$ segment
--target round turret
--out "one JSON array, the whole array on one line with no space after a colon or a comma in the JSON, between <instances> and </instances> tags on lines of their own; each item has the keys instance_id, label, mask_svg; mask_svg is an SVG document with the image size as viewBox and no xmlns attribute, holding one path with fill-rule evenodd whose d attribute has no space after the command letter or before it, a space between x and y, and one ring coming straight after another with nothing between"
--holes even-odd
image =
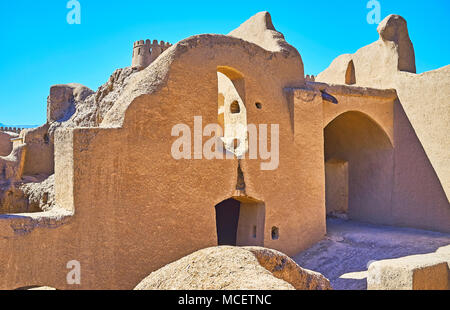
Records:
<instances>
[{"instance_id":1,"label":"round turret","mask_svg":"<svg viewBox=\"0 0 450 310\"><path fill-rule=\"evenodd\" d=\"M132 67L137 68L142 70L148 66L167 49L172 46L170 43L162 41L159 44L157 40L150 41L148 38L146 41L142 40L135 42L133 46Z\"/></svg>"}]
</instances>

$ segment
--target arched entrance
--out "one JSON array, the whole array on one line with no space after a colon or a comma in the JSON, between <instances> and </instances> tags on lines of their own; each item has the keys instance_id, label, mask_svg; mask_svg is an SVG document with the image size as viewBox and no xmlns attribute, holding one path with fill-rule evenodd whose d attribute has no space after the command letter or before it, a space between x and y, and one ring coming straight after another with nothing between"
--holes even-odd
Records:
<instances>
[{"instance_id":1,"label":"arched entrance","mask_svg":"<svg viewBox=\"0 0 450 310\"><path fill-rule=\"evenodd\" d=\"M215 206L216 212L216 224L218 241L218 245L245 246L264 246L265 203L246 197L234 197L223 201Z\"/></svg>"},{"instance_id":2,"label":"arched entrance","mask_svg":"<svg viewBox=\"0 0 450 310\"><path fill-rule=\"evenodd\" d=\"M353 111L342 113L326 126L324 130L326 189L326 203L327 215L346 215L352 219L376 223L388 223L391 215L391 199L394 181L393 174L394 161L393 156L393 147L386 132L374 121L364 113Z\"/></svg>"}]
</instances>

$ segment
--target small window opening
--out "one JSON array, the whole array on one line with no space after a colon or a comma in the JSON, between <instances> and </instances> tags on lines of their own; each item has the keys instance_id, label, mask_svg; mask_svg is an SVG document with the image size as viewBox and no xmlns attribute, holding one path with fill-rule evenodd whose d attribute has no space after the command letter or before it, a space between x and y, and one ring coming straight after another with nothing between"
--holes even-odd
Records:
<instances>
[{"instance_id":1,"label":"small window opening","mask_svg":"<svg viewBox=\"0 0 450 310\"><path fill-rule=\"evenodd\" d=\"M253 227L253 238L257 239L255 238L257 238L257 227L255 224Z\"/></svg>"},{"instance_id":2,"label":"small window opening","mask_svg":"<svg viewBox=\"0 0 450 310\"><path fill-rule=\"evenodd\" d=\"M262 109L262 104L260 102L256 102L255 105L257 109Z\"/></svg>"},{"instance_id":3,"label":"small window opening","mask_svg":"<svg viewBox=\"0 0 450 310\"><path fill-rule=\"evenodd\" d=\"M272 235L272 240L278 240L279 238L279 228L274 226L273 228L272 226L271 237Z\"/></svg>"},{"instance_id":4,"label":"small window opening","mask_svg":"<svg viewBox=\"0 0 450 310\"><path fill-rule=\"evenodd\" d=\"M231 104L230 108L230 112L233 114L239 114L240 112L240 107L238 102L236 101L235 101Z\"/></svg>"},{"instance_id":5,"label":"small window opening","mask_svg":"<svg viewBox=\"0 0 450 310\"><path fill-rule=\"evenodd\" d=\"M352 85L356 84L355 66L354 65L353 60L351 60L348 64L345 76L345 83L348 85Z\"/></svg>"}]
</instances>

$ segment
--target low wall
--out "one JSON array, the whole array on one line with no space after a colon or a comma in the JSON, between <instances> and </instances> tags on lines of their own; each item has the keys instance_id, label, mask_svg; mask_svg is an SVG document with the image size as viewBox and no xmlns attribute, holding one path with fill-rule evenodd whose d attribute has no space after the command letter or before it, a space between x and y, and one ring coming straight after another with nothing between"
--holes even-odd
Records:
<instances>
[{"instance_id":1,"label":"low wall","mask_svg":"<svg viewBox=\"0 0 450 310\"><path fill-rule=\"evenodd\" d=\"M369 290L450 290L450 246L440 248L434 253L420 255L416 255L393 259L378 261L371 264L368 270L368 275L367 282Z\"/></svg>"}]
</instances>

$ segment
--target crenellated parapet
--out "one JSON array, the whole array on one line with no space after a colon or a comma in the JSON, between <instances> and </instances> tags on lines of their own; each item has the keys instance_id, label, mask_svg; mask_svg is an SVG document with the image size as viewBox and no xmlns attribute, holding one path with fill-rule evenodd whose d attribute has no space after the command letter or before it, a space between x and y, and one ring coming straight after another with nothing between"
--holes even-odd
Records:
<instances>
[{"instance_id":1,"label":"crenellated parapet","mask_svg":"<svg viewBox=\"0 0 450 310\"><path fill-rule=\"evenodd\" d=\"M25 128L9 127L0 127L0 131L9 132L13 132L19 134L20 134L21 130Z\"/></svg>"},{"instance_id":2,"label":"crenellated parapet","mask_svg":"<svg viewBox=\"0 0 450 310\"><path fill-rule=\"evenodd\" d=\"M153 40L153 42L148 39L146 41L142 40L134 42L133 49L132 63L132 67L136 68L143 69L150 65L154 60L166 50L172 46L170 43L162 41L158 42L157 40Z\"/></svg>"},{"instance_id":3,"label":"crenellated parapet","mask_svg":"<svg viewBox=\"0 0 450 310\"><path fill-rule=\"evenodd\" d=\"M306 75L305 77L305 81L308 82L315 82L315 76L313 75Z\"/></svg>"}]
</instances>

